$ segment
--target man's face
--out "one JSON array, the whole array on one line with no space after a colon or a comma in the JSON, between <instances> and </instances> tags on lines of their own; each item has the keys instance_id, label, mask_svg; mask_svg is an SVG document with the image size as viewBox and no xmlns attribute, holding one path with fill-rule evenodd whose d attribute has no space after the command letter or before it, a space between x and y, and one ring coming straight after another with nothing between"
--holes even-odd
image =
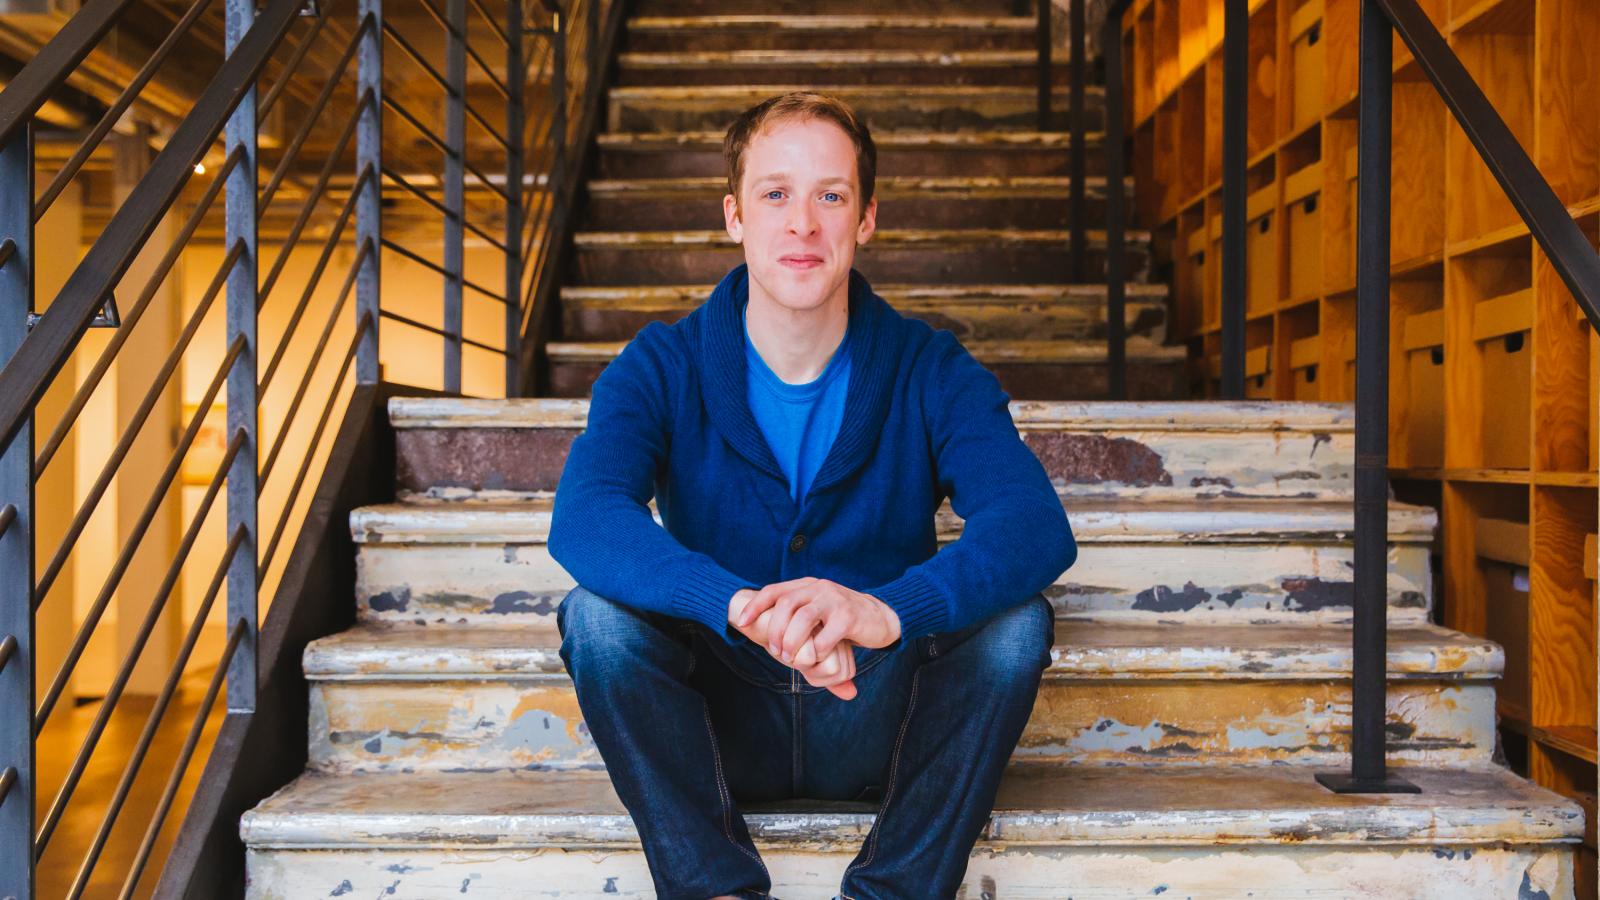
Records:
<instances>
[{"instance_id":1,"label":"man's face","mask_svg":"<svg viewBox=\"0 0 1600 900\"><path fill-rule=\"evenodd\" d=\"M755 136L746 149L738 204L730 193L724 200L726 226L731 238L742 243L753 292L760 290L783 306L796 311L815 309L846 288L857 244L865 244L875 229L876 198L862 216L854 146L842 128L823 119L783 120Z\"/></svg>"}]
</instances>

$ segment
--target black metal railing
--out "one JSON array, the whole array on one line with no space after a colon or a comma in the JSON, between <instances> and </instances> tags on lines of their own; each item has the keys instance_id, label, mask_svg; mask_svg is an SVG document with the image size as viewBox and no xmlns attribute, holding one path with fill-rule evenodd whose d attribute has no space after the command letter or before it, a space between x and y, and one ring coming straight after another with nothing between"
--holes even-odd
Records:
<instances>
[{"instance_id":1,"label":"black metal railing","mask_svg":"<svg viewBox=\"0 0 1600 900\"><path fill-rule=\"evenodd\" d=\"M380 339L436 341L439 388L511 396L527 391L539 289L550 282L577 149L569 104L596 105L608 53L598 42L616 0L426 0L389 6L372 0L193 0L180 9L129 0L88 0L0 91L0 897L33 900L45 870L66 896L139 891L189 769L224 693L227 716L250 716L258 701L257 645L263 604L288 561L279 550L308 505L328 426L355 386L380 382ZM112 213L78 260L76 242L36 234L67 195L97 188L87 177L109 155L127 172ZM74 87L108 55L107 38L132 21L160 39L121 90L97 103ZM162 677L133 749L103 746L143 669ZM91 644L116 643L112 675L96 710L66 714ZM181 748L157 753L157 738L191 676L205 679ZM182 573L209 572L209 586L163 655L149 649L178 610ZM90 447L84 415L115 383L122 393L114 439ZM124 504L117 547L101 549L85 539L110 494ZM163 134L142 123L154 91L184 98L188 111ZM52 503L73 463L96 473L61 510L34 502L49 475ZM71 577L87 557L98 586L80 622L72 623ZM177 301L182 268L203 270L205 286L178 317L151 313ZM129 821L142 768L161 759L166 786ZM68 642L41 658L35 618L49 616L73 626ZM207 386L176 425L166 413L186 373ZM157 527L184 483L200 489L173 530ZM56 841L68 816L100 824L77 848ZM39 746L72 747L49 784L40 779ZM67 130L40 117L46 109L78 105L86 130ZM116 853L125 871L110 874L107 849L130 826L143 836ZM116 777L109 797L86 796L85 780L108 768ZM137 329L176 322L153 358ZM156 550L167 554L147 584L136 583L137 559ZM207 444L208 411L224 404L223 436ZM105 625L115 601L123 626L118 640ZM152 544L149 535L182 533L171 548ZM428 377L409 350L403 370ZM114 328L106 341L84 339L99 326ZM60 284L41 277L43 271L71 270ZM216 640L205 640L207 623L221 618ZM384 293L384 272L400 279Z\"/></svg>"},{"instance_id":2,"label":"black metal railing","mask_svg":"<svg viewBox=\"0 0 1600 900\"><path fill-rule=\"evenodd\" d=\"M1417 788L1387 770L1385 743L1388 469L1388 385L1390 246L1391 117L1393 33L1400 36L1563 280L1592 327L1600 331L1600 257L1471 75L1415 0L1361 0L1359 56L1356 327L1354 585L1351 770L1318 774L1318 780L1333 791L1366 793L1412 791ZM1232 400L1244 397L1246 139L1248 0L1224 0L1221 328L1221 396ZM1108 185L1115 185L1124 175L1127 134L1123 18L1133 0L1112 0L1103 23L1102 46L1106 80L1106 168ZM1120 191L1107 190L1108 336L1113 385L1120 385L1126 216Z\"/></svg>"}]
</instances>

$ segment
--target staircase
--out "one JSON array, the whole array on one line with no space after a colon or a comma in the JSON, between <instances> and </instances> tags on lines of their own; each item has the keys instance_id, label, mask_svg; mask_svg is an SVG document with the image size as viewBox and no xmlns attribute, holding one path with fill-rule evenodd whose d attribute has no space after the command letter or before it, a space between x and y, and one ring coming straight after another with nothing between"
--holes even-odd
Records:
<instances>
[{"instance_id":1,"label":"staircase","mask_svg":"<svg viewBox=\"0 0 1600 900\"><path fill-rule=\"evenodd\" d=\"M1076 402L1104 391L1103 289L1066 283L1064 139L1032 129L1032 20L1005 17L1009 3L905 0L891 16L862 17L845 1L651 0L632 23L561 301L562 340L547 345L554 397L530 400L395 399L397 502L355 511L358 624L308 646L302 662L311 689L308 772L243 817L251 898L653 897L644 857L588 733L559 655L554 610L573 583L545 547L553 493L595 375L644 322L685 314L741 256L721 230L721 128L742 108L789 85L826 83L868 115L880 150L880 230L856 264L893 307L955 331L1011 393L1013 420L1054 481L1082 549L1079 561L1046 592L1057 610L1058 646L963 887L962 897L1571 898L1571 847L1585 827L1579 807L1495 765L1495 685L1504 657L1495 644L1431 625L1433 511L1395 503L1389 510L1388 758L1423 790L1419 795L1332 795L1312 775L1348 764L1353 420L1347 407L1309 404ZM833 897L878 804L793 801L740 806L783 900ZM1183 354L1163 346L1163 291L1142 282L1129 287L1130 391L1149 402L1181 397ZM963 524L946 506L939 515L941 542L956 540Z\"/></svg>"}]
</instances>

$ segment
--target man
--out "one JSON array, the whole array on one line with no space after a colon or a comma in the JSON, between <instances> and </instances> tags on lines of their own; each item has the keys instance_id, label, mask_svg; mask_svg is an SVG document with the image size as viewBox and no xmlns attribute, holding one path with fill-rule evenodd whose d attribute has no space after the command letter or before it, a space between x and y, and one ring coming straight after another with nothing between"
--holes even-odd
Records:
<instances>
[{"instance_id":1,"label":"man","mask_svg":"<svg viewBox=\"0 0 1600 900\"><path fill-rule=\"evenodd\" d=\"M594 384L587 430L573 444L557 492L548 547L579 584L558 607L562 657L574 681L585 722L640 836L658 896L664 900L767 898L773 882L734 803L799 798L882 801L872 829L844 875L840 896L852 900L954 897L1033 703L1054 640L1052 607L1040 592L1075 560L1076 548L1064 511L1041 464L1020 439L998 382L947 332L897 314L852 267L855 250L874 234L876 154L868 130L846 105L828 96L799 91L765 101L743 114L727 131L726 226L747 260L724 277L707 301L676 324L645 326ZM965 522L962 538L939 550L934 515L946 495ZM654 496L665 530L653 521L646 503Z\"/></svg>"}]
</instances>

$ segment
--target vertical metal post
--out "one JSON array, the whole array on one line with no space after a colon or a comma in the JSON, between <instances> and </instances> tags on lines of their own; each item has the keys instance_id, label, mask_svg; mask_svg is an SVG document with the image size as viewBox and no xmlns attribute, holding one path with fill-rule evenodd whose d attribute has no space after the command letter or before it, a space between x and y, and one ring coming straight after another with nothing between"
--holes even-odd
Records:
<instances>
[{"instance_id":1,"label":"vertical metal post","mask_svg":"<svg viewBox=\"0 0 1600 900\"><path fill-rule=\"evenodd\" d=\"M1390 24L1375 0L1363 0L1360 20L1358 153L1356 351L1356 429L1354 595L1352 714L1352 761L1350 773L1318 773L1318 782L1338 793L1415 793L1418 787L1386 773L1384 732L1386 688L1388 378L1390 249L1390 173L1392 146L1392 41Z\"/></svg>"},{"instance_id":2,"label":"vertical metal post","mask_svg":"<svg viewBox=\"0 0 1600 900\"><path fill-rule=\"evenodd\" d=\"M505 252L505 395L510 398L521 394L519 365L521 341L522 291L523 268L521 222L522 218L525 112L523 106L524 87L526 80L523 55L525 25L521 0L507 0L506 31L509 36L506 52L507 117L507 137L510 144L506 156L506 218L504 236Z\"/></svg>"},{"instance_id":3,"label":"vertical metal post","mask_svg":"<svg viewBox=\"0 0 1600 900\"><path fill-rule=\"evenodd\" d=\"M0 522L11 519L0 535L0 897L31 900L35 897L33 839L35 827L35 776L33 730L35 701L34 618L33 590L35 577L33 460L35 455L32 415L24 419L14 438L0 449ZM34 196L32 123L19 127L0 149L0 247L9 247L9 255L0 267L0 368L10 361L28 333L28 316L33 307L33 200Z\"/></svg>"},{"instance_id":4,"label":"vertical metal post","mask_svg":"<svg viewBox=\"0 0 1600 900\"><path fill-rule=\"evenodd\" d=\"M551 90L553 102L552 124L550 133L554 151L547 189L551 192L551 207L559 215L564 191L567 148L567 61L565 27L565 15L559 0L555 4L551 33L552 47L552 81Z\"/></svg>"},{"instance_id":5,"label":"vertical metal post","mask_svg":"<svg viewBox=\"0 0 1600 900\"><path fill-rule=\"evenodd\" d=\"M1036 41L1038 61L1037 94L1037 131L1047 131L1050 127L1050 106L1052 54L1050 30L1050 18L1053 0L1036 0Z\"/></svg>"},{"instance_id":6,"label":"vertical metal post","mask_svg":"<svg viewBox=\"0 0 1600 900\"><path fill-rule=\"evenodd\" d=\"M446 333L443 349L443 390L459 395L461 388L464 257L465 97L466 69L465 37L466 27L466 0L446 0L446 14L450 27L447 39L446 79L448 86L446 102L445 140L447 151L444 161L443 195L446 212L443 228L443 267L447 273L443 287L443 329Z\"/></svg>"},{"instance_id":7,"label":"vertical metal post","mask_svg":"<svg viewBox=\"0 0 1600 900\"><path fill-rule=\"evenodd\" d=\"M228 247L244 246L227 279L227 346L242 336L246 344L228 372L226 410L228 434L246 433L227 473L227 529L230 534L243 527L244 541L230 563L228 578L228 628L243 620L244 634L230 663L226 683L229 712L254 712L256 704L257 683L258 579L257 536L258 465L257 424L258 397L256 364L258 307L257 136L256 88L252 85L226 124L226 144L229 153L242 150L241 160L229 173L226 188L226 239ZM225 36L226 50L230 55L249 30L256 13L255 0L227 0Z\"/></svg>"},{"instance_id":8,"label":"vertical metal post","mask_svg":"<svg viewBox=\"0 0 1600 900\"><path fill-rule=\"evenodd\" d=\"M1228 399L1242 399L1244 395L1246 257L1245 241L1246 227L1248 31L1249 21L1247 0L1225 0L1223 119L1223 241L1221 283L1221 396Z\"/></svg>"},{"instance_id":9,"label":"vertical metal post","mask_svg":"<svg viewBox=\"0 0 1600 900\"><path fill-rule=\"evenodd\" d=\"M1085 97L1087 77L1087 66L1085 44L1085 0L1070 0L1070 69L1072 81L1069 98L1069 111L1071 132L1069 173L1071 182L1071 195L1069 207L1071 264L1073 269L1073 280L1092 279L1087 270L1087 163Z\"/></svg>"},{"instance_id":10,"label":"vertical metal post","mask_svg":"<svg viewBox=\"0 0 1600 900\"><path fill-rule=\"evenodd\" d=\"M1124 106L1125 88L1122 58L1122 11L1127 4L1114 3L1105 20L1102 47L1106 76L1105 105L1106 125L1104 139L1106 194L1107 261L1106 266L1107 301L1106 305L1108 392L1110 400L1127 400L1125 352L1125 294L1126 272L1125 247L1124 147L1125 133Z\"/></svg>"},{"instance_id":11,"label":"vertical metal post","mask_svg":"<svg viewBox=\"0 0 1600 900\"><path fill-rule=\"evenodd\" d=\"M359 40L357 90L358 102L365 101L358 109L356 174L358 178L365 172L368 176L355 203L357 245L367 249L357 276L355 313L357 322L367 319L371 324L359 341L356 361L357 383L374 384L380 380L379 349L379 325L381 254L381 144L383 11L382 0L360 0L358 10L366 29Z\"/></svg>"}]
</instances>

